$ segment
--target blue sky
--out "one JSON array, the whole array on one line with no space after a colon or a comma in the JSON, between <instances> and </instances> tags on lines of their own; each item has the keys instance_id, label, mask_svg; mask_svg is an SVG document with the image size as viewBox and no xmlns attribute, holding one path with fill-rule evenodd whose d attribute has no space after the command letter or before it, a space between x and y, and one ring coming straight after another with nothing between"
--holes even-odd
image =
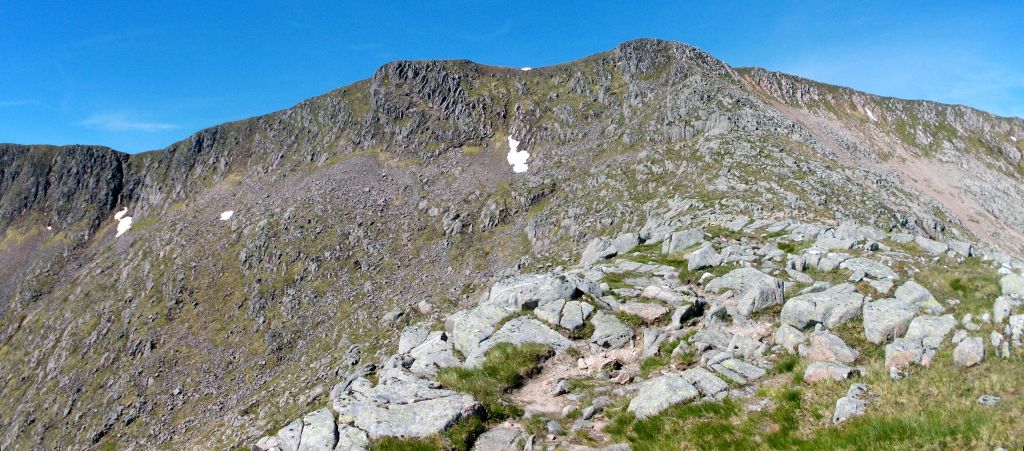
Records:
<instances>
[{"instance_id":1,"label":"blue sky","mask_svg":"<svg viewBox=\"0 0 1024 451\"><path fill-rule=\"evenodd\" d=\"M395 59L466 58L486 64L537 67L576 59L611 48L628 38L653 37L682 41L702 48L733 66L760 66L879 94L965 104L1006 116L1024 117L1024 1L926 2L774 2L760 7L749 2L539 1L367 2L363 5L345 1L287 2L148 1L142 2L69 1L65 2L0 0L0 17L4 24L0 48L0 142L63 144L99 144L130 152L162 148L204 127L283 109L304 99L370 76L378 66Z\"/></svg>"}]
</instances>

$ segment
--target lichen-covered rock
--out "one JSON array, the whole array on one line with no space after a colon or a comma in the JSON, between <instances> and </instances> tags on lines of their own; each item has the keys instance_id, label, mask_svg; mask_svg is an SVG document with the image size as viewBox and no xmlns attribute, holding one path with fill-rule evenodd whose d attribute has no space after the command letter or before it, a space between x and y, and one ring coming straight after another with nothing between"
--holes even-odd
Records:
<instances>
[{"instance_id":1,"label":"lichen-covered rock","mask_svg":"<svg viewBox=\"0 0 1024 451\"><path fill-rule=\"evenodd\" d=\"M864 299L864 296L854 292L847 291L844 286L836 286L821 292L804 294L791 298L785 303L780 316L782 322L798 329L804 329L817 324L821 324L831 329L856 317L860 314Z\"/></svg>"},{"instance_id":2,"label":"lichen-covered rock","mask_svg":"<svg viewBox=\"0 0 1024 451\"><path fill-rule=\"evenodd\" d=\"M608 314L602 311L597 311L591 319L591 321L594 326L594 331L589 341L591 348L598 349L616 349L620 348L630 341L634 336L633 330L624 324L617 318L613 315Z\"/></svg>"},{"instance_id":3,"label":"lichen-covered rock","mask_svg":"<svg viewBox=\"0 0 1024 451\"><path fill-rule=\"evenodd\" d=\"M853 384L848 391L847 395L837 400L832 419L833 424L838 424L848 420L854 417L861 416L865 414L868 404L867 396L869 388L866 384Z\"/></svg>"},{"instance_id":4,"label":"lichen-covered rock","mask_svg":"<svg viewBox=\"0 0 1024 451\"><path fill-rule=\"evenodd\" d=\"M791 353L795 353L797 350L799 345L805 342L807 339L803 332L787 324L781 324L777 329L774 335L775 342Z\"/></svg>"},{"instance_id":5,"label":"lichen-covered rock","mask_svg":"<svg viewBox=\"0 0 1024 451\"><path fill-rule=\"evenodd\" d=\"M894 297L899 300L913 305L930 314L937 314L945 311L944 307L937 301L927 289L915 281L909 280L895 290Z\"/></svg>"},{"instance_id":6,"label":"lichen-covered rock","mask_svg":"<svg viewBox=\"0 0 1024 451\"><path fill-rule=\"evenodd\" d=\"M520 316L510 320L497 331L481 343L473 353L466 355L465 367L477 367L483 363L486 352L496 345L502 343L508 343L514 345L520 345L528 343L535 343L550 346L557 352L561 352L573 346L572 341L536 320L525 316Z\"/></svg>"},{"instance_id":7,"label":"lichen-covered rock","mask_svg":"<svg viewBox=\"0 0 1024 451\"><path fill-rule=\"evenodd\" d=\"M1002 294L1006 296L1015 297L1024 301L1024 275L1014 273L1003 275L999 282Z\"/></svg>"},{"instance_id":8,"label":"lichen-covered rock","mask_svg":"<svg viewBox=\"0 0 1024 451\"><path fill-rule=\"evenodd\" d=\"M874 344L879 344L904 334L915 315L917 310L915 306L907 302L891 298L863 304L863 327L867 340Z\"/></svg>"},{"instance_id":9,"label":"lichen-covered rock","mask_svg":"<svg viewBox=\"0 0 1024 451\"><path fill-rule=\"evenodd\" d=\"M531 274L512 277L494 284L490 290L487 303L502 307L511 312L534 308L540 304L560 299L572 299L577 291L576 285L565 276L552 274Z\"/></svg>"},{"instance_id":10,"label":"lichen-covered rock","mask_svg":"<svg viewBox=\"0 0 1024 451\"><path fill-rule=\"evenodd\" d=\"M808 342L799 346L799 352L801 356L817 362L830 362L848 365L854 363L859 356L859 352L848 345L838 336L826 330L812 332L808 337Z\"/></svg>"},{"instance_id":11,"label":"lichen-covered rock","mask_svg":"<svg viewBox=\"0 0 1024 451\"><path fill-rule=\"evenodd\" d=\"M525 430L518 426L511 425L507 426L500 426L492 428L479 436L474 443L473 450L478 451L522 451L523 448L520 442L525 440L527 435Z\"/></svg>"},{"instance_id":12,"label":"lichen-covered rock","mask_svg":"<svg viewBox=\"0 0 1024 451\"><path fill-rule=\"evenodd\" d=\"M680 375L666 374L646 382L640 389L637 394L629 404L627 410L632 413L638 418L643 419L654 415L676 404L693 400L700 396L700 392Z\"/></svg>"},{"instance_id":13,"label":"lichen-covered rock","mask_svg":"<svg viewBox=\"0 0 1024 451\"><path fill-rule=\"evenodd\" d=\"M705 232L699 229L691 229L674 232L663 242L662 253L669 254L679 252L700 243L704 240Z\"/></svg>"},{"instance_id":14,"label":"lichen-covered rock","mask_svg":"<svg viewBox=\"0 0 1024 451\"><path fill-rule=\"evenodd\" d=\"M982 362L984 358L985 352L984 340L980 337L967 337L956 346L953 353L953 363L958 366L969 367Z\"/></svg>"}]
</instances>

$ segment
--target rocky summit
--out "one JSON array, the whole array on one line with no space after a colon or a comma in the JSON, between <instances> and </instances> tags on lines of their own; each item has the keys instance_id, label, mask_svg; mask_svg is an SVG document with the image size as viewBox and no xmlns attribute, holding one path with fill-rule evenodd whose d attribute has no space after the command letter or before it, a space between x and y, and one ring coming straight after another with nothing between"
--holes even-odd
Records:
<instances>
[{"instance_id":1,"label":"rocky summit","mask_svg":"<svg viewBox=\"0 0 1024 451\"><path fill-rule=\"evenodd\" d=\"M488 66L466 61L399 61L382 66L372 77L275 113L205 129L163 150L131 155L95 146L0 145L0 449L246 449L265 450L454 449L843 449L947 447L1020 449L1024 435L1024 161L1024 122L960 106L887 98L756 68L734 68L689 45L643 38L574 62L529 70Z\"/></svg>"}]
</instances>

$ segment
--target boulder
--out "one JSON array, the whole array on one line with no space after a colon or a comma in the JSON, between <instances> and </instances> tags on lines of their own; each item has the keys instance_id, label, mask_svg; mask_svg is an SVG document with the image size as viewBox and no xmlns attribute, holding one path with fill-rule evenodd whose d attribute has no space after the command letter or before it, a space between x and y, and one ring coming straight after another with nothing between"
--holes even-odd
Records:
<instances>
[{"instance_id":1,"label":"boulder","mask_svg":"<svg viewBox=\"0 0 1024 451\"><path fill-rule=\"evenodd\" d=\"M612 240L602 237L591 240L585 248L581 255L581 265L591 265L603 259L614 257L618 252L615 245Z\"/></svg>"},{"instance_id":2,"label":"boulder","mask_svg":"<svg viewBox=\"0 0 1024 451\"><path fill-rule=\"evenodd\" d=\"M893 280L898 279L898 275L890 267L872 259L861 257L855 257L844 261L840 264L840 268L847 269L853 272L863 272L865 275L875 279L884 279Z\"/></svg>"},{"instance_id":3,"label":"boulder","mask_svg":"<svg viewBox=\"0 0 1024 451\"><path fill-rule=\"evenodd\" d=\"M904 337L897 339L885 347L885 363L887 368L905 368L912 363L929 366L936 351L941 345L945 338L957 324L956 320L951 315L937 316L922 315L912 320Z\"/></svg>"},{"instance_id":4,"label":"boulder","mask_svg":"<svg viewBox=\"0 0 1024 451\"><path fill-rule=\"evenodd\" d=\"M819 323L830 329L854 318L860 314L864 299L862 295L846 290L847 283L820 292L804 294L792 298L785 302L780 317L782 323L790 325L798 329L804 329Z\"/></svg>"},{"instance_id":5,"label":"boulder","mask_svg":"<svg viewBox=\"0 0 1024 451\"><path fill-rule=\"evenodd\" d=\"M427 338L408 353L414 360L410 367L410 371L418 375L430 377L434 376L437 372L439 368L459 366L462 362L455 356L452 345L449 341L446 333L442 331L436 331L430 333Z\"/></svg>"},{"instance_id":6,"label":"boulder","mask_svg":"<svg viewBox=\"0 0 1024 451\"><path fill-rule=\"evenodd\" d=\"M860 374L860 371L856 368L845 365L832 362L826 362L818 361L810 364L806 369L803 378L804 382L813 383L825 380L829 380L840 381L848 379L850 376Z\"/></svg>"},{"instance_id":7,"label":"boulder","mask_svg":"<svg viewBox=\"0 0 1024 451\"><path fill-rule=\"evenodd\" d=\"M648 323L653 323L663 316L668 313L668 308L661 305L652 303L626 302L618 306L618 311L639 317Z\"/></svg>"},{"instance_id":8,"label":"boulder","mask_svg":"<svg viewBox=\"0 0 1024 451\"><path fill-rule=\"evenodd\" d=\"M742 294L738 302L737 311L740 315L748 316L753 313L775 305L783 304L784 298L785 287L782 280L769 276L761 279L749 286L747 290Z\"/></svg>"},{"instance_id":9,"label":"boulder","mask_svg":"<svg viewBox=\"0 0 1024 451\"><path fill-rule=\"evenodd\" d=\"M1017 304L1007 296L1000 296L995 301L993 305L993 312L992 321L996 324L1001 324L1009 318L1012 312L1013 307Z\"/></svg>"},{"instance_id":10,"label":"boulder","mask_svg":"<svg viewBox=\"0 0 1024 451\"><path fill-rule=\"evenodd\" d=\"M692 229L682 231L674 232L663 242L662 253L666 254L670 254L682 251L704 241L705 233L702 229Z\"/></svg>"},{"instance_id":11,"label":"boulder","mask_svg":"<svg viewBox=\"0 0 1024 451\"><path fill-rule=\"evenodd\" d=\"M398 349L398 354L404 354L408 352L425 341L431 332L422 326L408 326L401 332L399 340Z\"/></svg>"},{"instance_id":12,"label":"boulder","mask_svg":"<svg viewBox=\"0 0 1024 451\"><path fill-rule=\"evenodd\" d=\"M687 255L687 271L693 271L721 264L722 258L714 249L710 244L705 244L697 250Z\"/></svg>"},{"instance_id":13,"label":"boulder","mask_svg":"<svg viewBox=\"0 0 1024 451\"><path fill-rule=\"evenodd\" d=\"M953 353L953 363L958 366L968 367L973 366L983 361L985 352L984 340L980 337L967 337L956 346Z\"/></svg>"},{"instance_id":14,"label":"boulder","mask_svg":"<svg viewBox=\"0 0 1024 451\"><path fill-rule=\"evenodd\" d=\"M763 279L772 277L755 268L749 267L744 267L733 270L708 282L704 288L708 291L717 293L728 289L738 293L744 293L752 286Z\"/></svg>"},{"instance_id":15,"label":"boulder","mask_svg":"<svg viewBox=\"0 0 1024 451\"><path fill-rule=\"evenodd\" d=\"M545 274L532 274L511 277L494 284L489 291L488 304L499 306L510 312L515 312L533 308L544 303L560 299L573 299L577 292L576 284L563 275Z\"/></svg>"},{"instance_id":16,"label":"boulder","mask_svg":"<svg viewBox=\"0 0 1024 451\"><path fill-rule=\"evenodd\" d=\"M685 381L691 384L698 389L703 396L712 398L716 398L726 393L729 387L727 383L704 368L696 367L683 371L680 375Z\"/></svg>"},{"instance_id":17,"label":"boulder","mask_svg":"<svg viewBox=\"0 0 1024 451\"><path fill-rule=\"evenodd\" d=\"M841 338L826 330L812 332L808 337L808 342L799 346L799 353L801 356L817 362L830 362L842 364L853 364L859 356L859 352L847 345Z\"/></svg>"},{"instance_id":18,"label":"boulder","mask_svg":"<svg viewBox=\"0 0 1024 451\"><path fill-rule=\"evenodd\" d=\"M550 346L557 352L561 352L573 346L572 341L536 320L525 316L520 316L510 320L491 336L480 343L473 353L467 355L465 366L472 368L477 367L484 362L485 353L494 346L501 343L508 343L516 346L528 343L535 343Z\"/></svg>"},{"instance_id":19,"label":"boulder","mask_svg":"<svg viewBox=\"0 0 1024 451\"><path fill-rule=\"evenodd\" d=\"M646 298L658 300L675 306L681 305L687 302L687 298L681 294L670 288L656 285L649 285L641 292L641 296Z\"/></svg>"},{"instance_id":20,"label":"boulder","mask_svg":"<svg viewBox=\"0 0 1024 451\"><path fill-rule=\"evenodd\" d=\"M917 310L915 306L907 302L891 298L863 304L863 326L867 340L874 344L881 344L905 333Z\"/></svg>"},{"instance_id":21,"label":"boulder","mask_svg":"<svg viewBox=\"0 0 1024 451\"><path fill-rule=\"evenodd\" d=\"M929 290L912 280L909 280L895 290L894 297L898 300L909 303L930 314L936 314L944 312L944 308L931 294Z\"/></svg>"},{"instance_id":22,"label":"boulder","mask_svg":"<svg viewBox=\"0 0 1024 451\"><path fill-rule=\"evenodd\" d=\"M622 233L613 240L612 243L618 255L626 253L634 249L641 243L640 236L636 233Z\"/></svg>"},{"instance_id":23,"label":"boulder","mask_svg":"<svg viewBox=\"0 0 1024 451\"><path fill-rule=\"evenodd\" d=\"M453 346L464 355L474 354L481 343L495 332L495 326L512 313L499 306L490 304L482 304L469 310L459 311L449 316L445 322L446 330Z\"/></svg>"},{"instance_id":24,"label":"boulder","mask_svg":"<svg viewBox=\"0 0 1024 451\"><path fill-rule=\"evenodd\" d=\"M338 442L333 451L366 451L369 447L369 439L365 432L353 426L345 424L338 424Z\"/></svg>"},{"instance_id":25,"label":"boulder","mask_svg":"<svg viewBox=\"0 0 1024 451\"><path fill-rule=\"evenodd\" d=\"M520 451L523 449L520 441L525 441L527 434L523 428L515 425L503 425L491 429L480 435L476 440L473 447L473 451Z\"/></svg>"},{"instance_id":26,"label":"boulder","mask_svg":"<svg viewBox=\"0 0 1024 451\"><path fill-rule=\"evenodd\" d=\"M937 241L919 235L914 237L915 243L928 252L935 255L940 255L946 252L950 247L945 243Z\"/></svg>"},{"instance_id":27,"label":"boulder","mask_svg":"<svg viewBox=\"0 0 1024 451\"><path fill-rule=\"evenodd\" d=\"M646 418L655 415L676 404L696 399L701 393L680 375L666 374L653 379L642 385L637 394L628 405L627 410L640 419Z\"/></svg>"},{"instance_id":28,"label":"boulder","mask_svg":"<svg viewBox=\"0 0 1024 451\"><path fill-rule=\"evenodd\" d=\"M331 404L338 416L338 425L350 425L365 432L369 438L374 440L386 437L427 437L444 431L461 419L479 412L480 405L469 395L439 388L432 382L407 373L398 366L392 366L379 373L380 382L376 385L364 378L357 379L346 387L340 386L331 391Z\"/></svg>"},{"instance_id":29,"label":"boulder","mask_svg":"<svg viewBox=\"0 0 1024 451\"><path fill-rule=\"evenodd\" d=\"M837 400L836 405L832 419L833 424L839 424L851 418L864 415L868 406L867 393L869 389L867 385L863 384L853 384L848 391L847 396L841 398Z\"/></svg>"},{"instance_id":30,"label":"boulder","mask_svg":"<svg viewBox=\"0 0 1024 451\"><path fill-rule=\"evenodd\" d=\"M1005 296L1013 297L1019 299L1024 299L1024 275L1013 273L1003 276L999 281L1002 293Z\"/></svg>"},{"instance_id":31,"label":"boulder","mask_svg":"<svg viewBox=\"0 0 1024 451\"><path fill-rule=\"evenodd\" d=\"M790 353L795 353L799 345L806 342L806 337L803 332L793 327L786 324L781 324L776 331L774 337L776 343L782 346Z\"/></svg>"},{"instance_id":32,"label":"boulder","mask_svg":"<svg viewBox=\"0 0 1024 451\"><path fill-rule=\"evenodd\" d=\"M624 324L615 316L598 310L594 315L590 322L594 325L594 331L589 341L590 345L592 349L618 349L625 345L634 337L634 333L632 329Z\"/></svg>"},{"instance_id":33,"label":"boulder","mask_svg":"<svg viewBox=\"0 0 1024 451\"><path fill-rule=\"evenodd\" d=\"M329 408L325 407L309 413L302 418L303 426L300 443L298 447L298 451L330 451L334 449L338 441L336 424L334 416Z\"/></svg>"}]
</instances>

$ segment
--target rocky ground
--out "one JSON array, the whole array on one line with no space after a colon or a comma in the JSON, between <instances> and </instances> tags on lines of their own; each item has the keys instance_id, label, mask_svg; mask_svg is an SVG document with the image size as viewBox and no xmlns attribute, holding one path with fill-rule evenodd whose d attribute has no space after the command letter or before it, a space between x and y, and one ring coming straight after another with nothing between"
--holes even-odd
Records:
<instances>
[{"instance_id":1,"label":"rocky ground","mask_svg":"<svg viewBox=\"0 0 1024 451\"><path fill-rule=\"evenodd\" d=\"M898 389L928 371L953 372L964 380L986 370L987 360L1018 361L1024 330L1024 278L1020 261L1004 267L965 242L938 242L919 235L885 233L873 227L846 223L834 226L787 221L754 221L741 217L729 222L682 230L653 227L589 242L578 265L516 275L496 282L473 307L454 313L435 331L430 323L408 326L401 334L396 353L337 384L331 392L328 405L293 421L253 445L258 450L333 449L398 449L416 446L472 447L479 450L647 448L649 438L624 432L622 425L670 415L684 405L740 405L747 410L770 409L774 400L767 389L778 384L779 373L794 372L796 385L839 385L849 389L827 402L834 406L829 416L792 435L802 446L858 417L883 418L892 409L868 381L882 380ZM450 367L481 368L490 350L501 343L517 346L535 343L555 351L532 375L510 391L509 399L521 409L522 417L488 422L490 412L470 394L450 390L451 380L435 381L438 372ZM994 427L970 446L1020 447L1020 387L977 395L978 409L1011 421L1009 428ZM485 419L486 430L461 442L429 441L473 417ZM937 443L922 430L899 436L876 435L876 447ZM963 299L936 297L925 285L964 295ZM953 444L969 438L952 434L937 441Z\"/></svg>"}]
</instances>

